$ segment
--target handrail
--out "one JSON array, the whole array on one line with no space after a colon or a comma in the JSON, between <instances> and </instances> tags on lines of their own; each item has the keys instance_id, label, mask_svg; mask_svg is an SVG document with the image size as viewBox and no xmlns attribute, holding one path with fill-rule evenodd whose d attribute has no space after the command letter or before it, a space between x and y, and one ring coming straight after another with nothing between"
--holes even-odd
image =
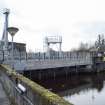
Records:
<instances>
[{"instance_id":1,"label":"handrail","mask_svg":"<svg viewBox=\"0 0 105 105\"><path fill-rule=\"evenodd\" d=\"M60 97L57 95L53 93L41 86L27 78L20 74L19 74L10 68L9 66L1 64L0 66L1 70L0 68L1 75L2 73L4 77L2 77L4 82L3 85L6 85L3 87L7 87L6 88L10 87L10 86L5 86L8 85L6 83L6 81L9 81L6 79L9 79L10 82L13 81L11 82L17 86L17 83L20 83L26 88L27 92L22 96L21 95L18 97L23 97L22 98L26 96L33 104L34 105L35 105L35 100L37 103L37 105L74 105L65 100L61 97ZM16 93L17 92L15 88L15 91L13 87L14 86L11 86L13 88L13 91L11 89L11 92L16 91L15 92L16 95L18 95L18 93ZM15 102L18 101L16 97L12 96L14 98ZM22 103L21 105L23 105ZM30 105L29 103L28 105Z\"/></svg>"}]
</instances>

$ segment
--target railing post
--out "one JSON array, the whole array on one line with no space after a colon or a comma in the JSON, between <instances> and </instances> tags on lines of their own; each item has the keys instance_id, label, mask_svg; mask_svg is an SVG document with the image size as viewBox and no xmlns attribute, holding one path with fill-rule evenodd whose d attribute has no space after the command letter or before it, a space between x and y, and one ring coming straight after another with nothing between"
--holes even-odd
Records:
<instances>
[{"instance_id":1,"label":"railing post","mask_svg":"<svg viewBox=\"0 0 105 105\"><path fill-rule=\"evenodd\" d=\"M40 51L38 55L39 55L38 58L40 62Z\"/></svg>"},{"instance_id":2,"label":"railing post","mask_svg":"<svg viewBox=\"0 0 105 105\"><path fill-rule=\"evenodd\" d=\"M3 52L2 50L3 56L2 62L4 62L4 50Z\"/></svg>"},{"instance_id":3,"label":"railing post","mask_svg":"<svg viewBox=\"0 0 105 105\"><path fill-rule=\"evenodd\" d=\"M20 49L19 49L20 61L21 63L21 53Z\"/></svg>"},{"instance_id":4,"label":"railing post","mask_svg":"<svg viewBox=\"0 0 105 105\"><path fill-rule=\"evenodd\" d=\"M44 61L45 59L45 52L44 54Z\"/></svg>"},{"instance_id":5,"label":"railing post","mask_svg":"<svg viewBox=\"0 0 105 105\"><path fill-rule=\"evenodd\" d=\"M27 51L26 53L26 62L27 60Z\"/></svg>"}]
</instances>

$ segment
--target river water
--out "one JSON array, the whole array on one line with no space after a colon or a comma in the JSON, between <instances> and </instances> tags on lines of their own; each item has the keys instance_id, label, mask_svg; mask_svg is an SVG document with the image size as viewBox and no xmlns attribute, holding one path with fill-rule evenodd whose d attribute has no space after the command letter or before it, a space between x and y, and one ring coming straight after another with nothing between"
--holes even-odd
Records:
<instances>
[{"instance_id":1,"label":"river water","mask_svg":"<svg viewBox=\"0 0 105 105\"><path fill-rule=\"evenodd\" d=\"M43 86L51 91L55 92L56 93L62 97L66 100L74 104L75 105L105 105L105 73L100 73L100 74L80 75L72 75L71 77L71 75L67 77L58 77L53 79L49 79L38 81L37 82Z\"/></svg>"}]
</instances>

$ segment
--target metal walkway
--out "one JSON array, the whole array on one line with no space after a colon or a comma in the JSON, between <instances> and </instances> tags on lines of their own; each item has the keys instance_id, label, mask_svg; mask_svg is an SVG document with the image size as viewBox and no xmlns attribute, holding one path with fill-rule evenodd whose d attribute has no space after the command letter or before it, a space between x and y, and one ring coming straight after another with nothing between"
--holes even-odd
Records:
<instances>
[{"instance_id":1,"label":"metal walkway","mask_svg":"<svg viewBox=\"0 0 105 105\"><path fill-rule=\"evenodd\" d=\"M8 98L5 93L5 90L4 92L1 82L0 84L0 105L11 105Z\"/></svg>"}]
</instances>

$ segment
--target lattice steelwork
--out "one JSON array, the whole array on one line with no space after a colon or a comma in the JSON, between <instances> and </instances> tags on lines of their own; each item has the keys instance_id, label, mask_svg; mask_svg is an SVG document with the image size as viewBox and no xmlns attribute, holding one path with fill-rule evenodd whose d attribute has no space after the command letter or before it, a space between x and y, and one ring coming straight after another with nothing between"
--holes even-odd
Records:
<instances>
[{"instance_id":1,"label":"lattice steelwork","mask_svg":"<svg viewBox=\"0 0 105 105\"><path fill-rule=\"evenodd\" d=\"M61 50L62 38L61 36L49 36L45 38L45 42L47 49L47 53L49 57L51 56L50 51L51 47L50 49L50 44L59 44L59 50L58 50L60 57L61 55Z\"/></svg>"}]
</instances>

